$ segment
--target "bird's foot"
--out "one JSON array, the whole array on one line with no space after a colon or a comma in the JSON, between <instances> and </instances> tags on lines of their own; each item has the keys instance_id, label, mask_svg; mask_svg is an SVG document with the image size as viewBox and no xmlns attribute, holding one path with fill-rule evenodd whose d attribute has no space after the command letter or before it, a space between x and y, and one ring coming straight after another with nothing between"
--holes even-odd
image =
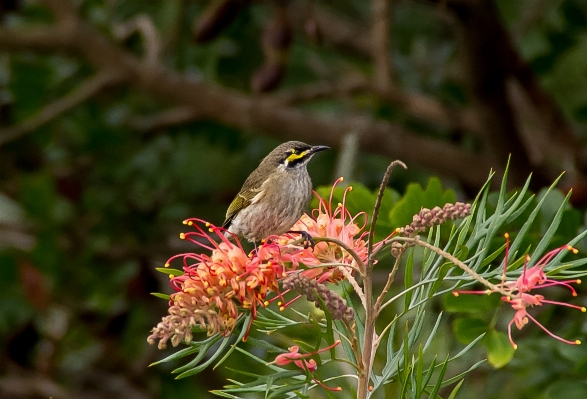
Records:
<instances>
[{"instance_id":1,"label":"bird's foot","mask_svg":"<svg viewBox=\"0 0 587 399\"><path fill-rule=\"evenodd\" d=\"M309 247L313 249L314 249L315 245L315 243L312 238L310 234L306 231L289 231L286 233L294 234L298 234L302 235L304 248L308 248Z\"/></svg>"}]
</instances>

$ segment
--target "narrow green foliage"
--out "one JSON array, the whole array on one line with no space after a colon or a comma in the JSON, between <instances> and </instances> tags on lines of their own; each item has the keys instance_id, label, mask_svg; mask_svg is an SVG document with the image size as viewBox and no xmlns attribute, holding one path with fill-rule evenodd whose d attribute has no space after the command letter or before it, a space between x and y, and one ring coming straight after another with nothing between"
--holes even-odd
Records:
<instances>
[{"instance_id":1,"label":"narrow green foliage","mask_svg":"<svg viewBox=\"0 0 587 399\"><path fill-rule=\"evenodd\" d=\"M180 276L184 274L185 273L181 270L170 268L155 268L155 270L161 273L168 275L176 276Z\"/></svg>"}]
</instances>

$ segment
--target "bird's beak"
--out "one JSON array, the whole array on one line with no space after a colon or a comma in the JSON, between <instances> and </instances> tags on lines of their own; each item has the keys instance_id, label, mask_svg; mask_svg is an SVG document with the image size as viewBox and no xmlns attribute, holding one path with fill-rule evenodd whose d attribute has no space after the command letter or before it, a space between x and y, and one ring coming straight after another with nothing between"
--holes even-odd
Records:
<instances>
[{"instance_id":1,"label":"bird's beak","mask_svg":"<svg viewBox=\"0 0 587 399\"><path fill-rule=\"evenodd\" d=\"M310 154L313 154L317 152L327 150L331 148L327 146L314 146L309 150Z\"/></svg>"}]
</instances>

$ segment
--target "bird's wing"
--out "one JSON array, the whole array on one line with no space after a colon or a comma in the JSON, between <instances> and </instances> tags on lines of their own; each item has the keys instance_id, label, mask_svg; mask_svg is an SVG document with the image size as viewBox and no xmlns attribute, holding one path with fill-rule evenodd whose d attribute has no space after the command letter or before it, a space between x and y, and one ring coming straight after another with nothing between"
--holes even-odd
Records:
<instances>
[{"instance_id":1,"label":"bird's wing","mask_svg":"<svg viewBox=\"0 0 587 399\"><path fill-rule=\"evenodd\" d=\"M250 205L253 202L255 202L255 197L261 193L261 188L250 188L242 191L238 193L231 203L228 209L226 214L226 218L222 226L223 228L227 229L230 225L235 216L243 209Z\"/></svg>"}]
</instances>

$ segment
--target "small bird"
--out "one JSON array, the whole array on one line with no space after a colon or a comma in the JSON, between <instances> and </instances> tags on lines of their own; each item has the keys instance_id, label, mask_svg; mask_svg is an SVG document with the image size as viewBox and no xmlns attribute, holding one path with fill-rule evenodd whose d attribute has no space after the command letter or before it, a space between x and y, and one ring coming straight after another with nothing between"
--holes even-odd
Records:
<instances>
[{"instance_id":1,"label":"small bird","mask_svg":"<svg viewBox=\"0 0 587 399\"><path fill-rule=\"evenodd\" d=\"M249 176L227 210L226 217L223 228L227 229L227 236L231 233L252 242L260 241L270 235L280 235L288 232L306 209L311 198L312 188L312 182L307 170L307 164L317 152L330 149L326 146L313 146L297 141L291 141L279 145L262 160L260 164Z\"/></svg>"}]
</instances>

